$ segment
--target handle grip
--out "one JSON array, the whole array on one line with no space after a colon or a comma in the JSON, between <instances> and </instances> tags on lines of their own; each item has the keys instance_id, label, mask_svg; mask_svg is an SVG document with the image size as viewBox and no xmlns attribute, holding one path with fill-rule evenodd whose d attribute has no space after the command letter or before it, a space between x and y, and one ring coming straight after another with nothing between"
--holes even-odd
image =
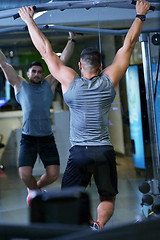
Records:
<instances>
[{"instance_id":1,"label":"handle grip","mask_svg":"<svg viewBox=\"0 0 160 240\"><path fill-rule=\"evenodd\" d=\"M14 15L13 16L14 20L20 17L19 13L18 13ZM33 10L35 11L37 9L36 6L33 6Z\"/></svg>"},{"instance_id":2,"label":"handle grip","mask_svg":"<svg viewBox=\"0 0 160 240\"><path fill-rule=\"evenodd\" d=\"M155 9L155 7L154 6L150 6L150 10L154 11ZM132 0L131 4L136 5L136 3L137 1Z\"/></svg>"}]
</instances>

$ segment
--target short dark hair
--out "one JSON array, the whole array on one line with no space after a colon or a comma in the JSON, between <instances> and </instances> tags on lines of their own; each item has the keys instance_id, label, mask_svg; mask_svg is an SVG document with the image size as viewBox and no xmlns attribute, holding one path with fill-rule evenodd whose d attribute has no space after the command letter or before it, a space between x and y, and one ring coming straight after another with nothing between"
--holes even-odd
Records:
<instances>
[{"instance_id":1,"label":"short dark hair","mask_svg":"<svg viewBox=\"0 0 160 240\"><path fill-rule=\"evenodd\" d=\"M92 66L94 68L99 68L100 64L101 64L102 58L100 53L97 48L93 47L90 47L86 48L82 51L80 55L80 60L81 58L84 62L85 61L86 64Z\"/></svg>"},{"instance_id":2,"label":"short dark hair","mask_svg":"<svg viewBox=\"0 0 160 240\"><path fill-rule=\"evenodd\" d=\"M28 70L33 66L39 66L43 69L41 70L44 70L43 66L41 62L33 61L35 62L33 62L28 66Z\"/></svg>"}]
</instances>

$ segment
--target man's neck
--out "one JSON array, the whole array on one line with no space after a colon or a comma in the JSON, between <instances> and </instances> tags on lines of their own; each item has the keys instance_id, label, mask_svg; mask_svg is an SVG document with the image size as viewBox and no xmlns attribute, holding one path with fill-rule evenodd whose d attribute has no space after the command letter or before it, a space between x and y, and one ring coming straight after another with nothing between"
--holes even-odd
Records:
<instances>
[{"instance_id":1,"label":"man's neck","mask_svg":"<svg viewBox=\"0 0 160 240\"><path fill-rule=\"evenodd\" d=\"M97 72L93 73L83 73L82 76L83 77L87 79L91 79L99 75L98 74Z\"/></svg>"},{"instance_id":2,"label":"man's neck","mask_svg":"<svg viewBox=\"0 0 160 240\"><path fill-rule=\"evenodd\" d=\"M35 82L30 80L29 83L32 85L38 85L42 84L43 80L39 81L40 82Z\"/></svg>"}]
</instances>

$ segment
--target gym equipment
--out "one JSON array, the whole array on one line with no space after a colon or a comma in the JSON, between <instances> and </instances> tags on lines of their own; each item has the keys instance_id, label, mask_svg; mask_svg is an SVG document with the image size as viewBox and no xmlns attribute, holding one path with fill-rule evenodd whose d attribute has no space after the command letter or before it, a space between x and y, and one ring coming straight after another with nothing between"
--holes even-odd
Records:
<instances>
[{"instance_id":1,"label":"gym equipment","mask_svg":"<svg viewBox=\"0 0 160 240\"><path fill-rule=\"evenodd\" d=\"M68 224L85 225L89 226L89 222L91 214L90 213L90 204L89 195L80 187L71 187L69 188L65 188L61 190L54 190L46 192L41 193L37 193L33 199L31 200L30 217L31 222L55 223Z\"/></svg>"},{"instance_id":2,"label":"gym equipment","mask_svg":"<svg viewBox=\"0 0 160 240\"><path fill-rule=\"evenodd\" d=\"M51 10L55 10L58 9L62 11L68 9L72 9L83 8L87 9L87 10L91 8L102 7L122 8L133 9L136 7L132 5L134 5L136 2L137 1L129 1L125 0L121 1L117 0L111 1L105 0L107 1L70 1L54 2L50 2L42 4L39 4L35 6L34 7L37 13L38 12ZM20 15L17 15L19 8L14 8L16 9L12 9L1 11L0 14L0 19L5 18L12 17L16 19ZM159 11L160 9L160 3L156 2L153 2L151 8L152 11Z\"/></svg>"}]
</instances>

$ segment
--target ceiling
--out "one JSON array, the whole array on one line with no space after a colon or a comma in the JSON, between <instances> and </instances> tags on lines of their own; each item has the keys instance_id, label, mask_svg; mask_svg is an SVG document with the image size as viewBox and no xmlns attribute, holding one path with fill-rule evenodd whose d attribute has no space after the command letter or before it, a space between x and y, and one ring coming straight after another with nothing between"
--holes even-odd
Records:
<instances>
[{"instance_id":1,"label":"ceiling","mask_svg":"<svg viewBox=\"0 0 160 240\"><path fill-rule=\"evenodd\" d=\"M83 33L86 37L92 35L98 34L100 31L100 29L108 29L113 30L128 29L130 26L135 16L135 6L131 2L133 1L119 1L115 0L109 1L75 1L71 0L66 2L67 1L57 1L52 1L52 5L56 6L57 3L64 7L63 12L60 8L52 10L50 9L35 20L39 27L43 30L46 35L50 40L54 38L54 41L60 43L64 38L66 39L67 32L72 30L79 33ZM20 18L13 20L13 13L17 13L18 9L23 6L37 6L37 13L39 8L43 10L43 6L45 6L48 1L42 0L19 0L14 1L2 0L0 3L0 49L21 48L30 48L33 46L24 23ZM147 20L144 24L144 29L148 30L152 30L154 29L160 31L160 0L150 1L152 6L156 6L157 10L149 12L147 16ZM88 9L84 8L82 2L87 4L91 2L101 3L106 2L111 5L107 7L92 7ZM78 3L81 7L77 8L71 8L67 9L65 7L68 2L72 4ZM118 7L114 7L113 3L121 5ZM49 24L56 25L48 28L44 27L46 26L51 25ZM9 13L10 17L2 17L7 15ZM103 34L109 34L107 33L100 33Z\"/></svg>"}]
</instances>

